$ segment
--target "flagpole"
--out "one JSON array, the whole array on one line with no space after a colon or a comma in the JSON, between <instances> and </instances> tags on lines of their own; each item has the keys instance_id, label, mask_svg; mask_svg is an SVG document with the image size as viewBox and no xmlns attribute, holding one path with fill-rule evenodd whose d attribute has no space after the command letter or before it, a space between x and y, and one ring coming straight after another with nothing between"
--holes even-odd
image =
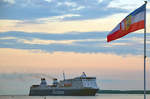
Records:
<instances>
[{"instance_id":1,"label":"flagpole","mask_svg":"<svg viewBox=\"0 0 150 99\"><path fill-rule=\"evenodd\" d=\"M146 99L146 9L145 7L144 18L145 18L144 21L144 99ZM145 2L146 5L147 3L147 1L143 1Z\"/></svg>"}]
</instances>

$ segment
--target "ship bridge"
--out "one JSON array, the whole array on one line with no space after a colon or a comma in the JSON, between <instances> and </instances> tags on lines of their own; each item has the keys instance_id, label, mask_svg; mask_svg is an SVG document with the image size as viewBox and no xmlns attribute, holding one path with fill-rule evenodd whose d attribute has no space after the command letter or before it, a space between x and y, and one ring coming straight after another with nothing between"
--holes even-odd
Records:
<instances>
[{"instance_id":1,"label":"ship bridge","mask_svg":"<svg viewBox=\"0 0 150 99\"><path fill-rule=\"evenodd\" d=\"M87 77L85 73L83 71L83 74L79 77L74 78L76 79L80 79L82 82L83 87L88 88L92 88L97 89L98 87L96 83L96 77Z\"/></svg>"}]
</instances>

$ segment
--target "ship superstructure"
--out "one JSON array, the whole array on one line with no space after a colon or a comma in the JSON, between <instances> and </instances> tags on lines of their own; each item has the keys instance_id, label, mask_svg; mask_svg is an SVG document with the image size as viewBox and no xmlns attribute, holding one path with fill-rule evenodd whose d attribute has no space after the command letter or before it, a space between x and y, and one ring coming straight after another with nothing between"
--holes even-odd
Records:
<instances>
[{"instance_id":1,"label":"ship superstructure","mask_svg":"<svg viewBox=\"0 0 150 99\"><path fill-rule=\"evenodd\" d=\"M83 73L80 77L76 77L72 79L65 79L58 82L58 81L55 77L53 80L53 84L51 85L47 85L47 83L45 79L46 78L41 78L41 82L40 85L33 85L30 87L30 91L29 95L32 96L49 96L53 95L53 96L57 95L68 96L94 96L98 90L98 88L96 82L96 77L87 77L85 73L83 71Z\"/></svg>"}]
</instances>

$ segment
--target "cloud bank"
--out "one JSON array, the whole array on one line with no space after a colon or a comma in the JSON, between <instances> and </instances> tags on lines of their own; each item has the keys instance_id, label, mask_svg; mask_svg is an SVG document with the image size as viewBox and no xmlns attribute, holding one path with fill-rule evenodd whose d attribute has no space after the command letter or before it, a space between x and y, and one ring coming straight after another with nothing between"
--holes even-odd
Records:
<instances>
[{"instance_id":1,"label":"cloud bank","mask_svg":"<svg viewBox=\"0 0 150 99\"><path fill-rule=\"evenodd\" d=\"M38 33L32 33L16 31L9 31L11 32L6 32L0 33L0 48L10 48L17 49L36 50L40 50L40 51L53 53L54 52L66 52L85 53L112 53L122 55L132 54L133 55L142 55L143 53L143 34L139 33L132 33L126 36L121 39L108 43L106 41L107 33L109 33L105 31L103 32L71 32L62 34L58 34L52 33L54 34ZM147 35L147 49L150 49L150 35L148 32ZM148 57L149 55L150 57L149 51L150 50L147 50Z\"/></svg>"},{"instance_id":2,"label":"cloud bank","mask_svg":"<svg viewBox=\"0 0 150 99\"><path fill-rule=\"evenodd\" d=\"M83 20L90 19L103 18L114 14L121 13L125 13L129 11L126 9L111 7L109 7L109 4L114 0L103 0L103 2L101 2L98 0L89 0L88 2L85 0L46 0L1 0L0 3L0 13L1 11L0 19L9 19L26 20L30 20L34 19L50 17L57 16L62 16L70 14L74 16L68 17L64 17L63 20Z\"/></svg>"}]
</instances>

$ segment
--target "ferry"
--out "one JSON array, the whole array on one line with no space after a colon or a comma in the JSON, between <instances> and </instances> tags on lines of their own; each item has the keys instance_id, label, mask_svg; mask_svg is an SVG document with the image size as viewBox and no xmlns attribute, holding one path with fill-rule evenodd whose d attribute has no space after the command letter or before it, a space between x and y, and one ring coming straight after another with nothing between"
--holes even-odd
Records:
<instances>
[{"instance_id":1,"label":"ferry","mask_svg":"<svg viewBox=\"0 0 150 99\"><path fill-rule=\"evenodd\" d=\"M81 76L70 79L65 79L65 75L63 80L58 81L57 78L53 78L53 83L52 85L48 85L45 78L41 78L41 82L40 85L32 85L30 88L29 96L95 96L97 91L99 90L99 89L96 82L96 77L87 77L85 73L83 71L83 74Z\"/></svg>"}]
</instances>

